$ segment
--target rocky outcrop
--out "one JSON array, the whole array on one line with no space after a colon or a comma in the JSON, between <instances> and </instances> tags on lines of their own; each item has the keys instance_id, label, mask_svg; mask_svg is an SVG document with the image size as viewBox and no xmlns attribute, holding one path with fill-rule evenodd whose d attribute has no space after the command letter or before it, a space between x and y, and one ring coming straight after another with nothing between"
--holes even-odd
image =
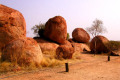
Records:
<instances>
[{"instance_id":1,"label":"rocky outcrop","mask_svg":"<svg viewBox=\"0 0 120 80\"><path fill-rule=\"evenodd\" d=\"M120 50L114 50L116 51L111 51L110 54L112 56L120 56Z\"/></svg>"},{"instance_id":2,"label":"rocky outcrop","mask_svg":"<svg viewBox=\"0 0 120 80\"><path fill-rule=\"evenodd\" d=\"M83 43L72 43L73 47L74 47L74 51L77 52L82 52L87 51L91 51L88 45L87 45Z\"/></svg>"},{"instance_id":3,"label":"rocky outcrop","mask_svg":"<svg viewBox=\"0 0 120 80\"><path fill-rule=\"evenodd\" d=\"M23 38L25 39L22 38L20 39L14 40L12 41L4 47L2 53L1 57L3 61L7 61L5 60L13 62L17 61L16 62L21 65L23 64L28 65L32 63L39 64L41 63L43 57L42 54L41 50L38 44L34 39L30 38Z\"/></svg>"},{"instance_id":4,"label":"rocky outcrop","mask_svg":"<svg viewBox=\"0 0 120 80\"><path fill-rule=\"evenodd\" d=\"M72 35L73 39L76 41L80 42L81 43L85 43L89 42L90 38L89 34L83 29L81 28L77 28L73 30Z\"/></svg>"},{"instance_id":5,"label":"rocky outcrop","mask_svg":"<svg viewBox=\"0 0 120 80\"><path fill-rule=\"evenodd\" d=\"M71 43L74 43L75 41L71 38L67 40Z\"/></svg>"},{"instance_id":6,"label":"rocky outcrop","mask_svg":"<svg viewBox=\"0 0 120 80\"><path fill-rule=\"evenodd\" d=\"M106 38L107 37L101 36L100 35L95 37L94 37L90 43L90 48L92 52L97 51L98 53L105 52L105 53L110 51L109 50L109 49L104 45L110 41ZM95 46L96 44L96 48L95 50Z\"/></svg>"},{"instance_id":7,"label":"rocky outcrop","mask_svg":"<svg viewBox=\"0 0 120 80\"><path fill-rule=\"evenodd\" d=\"M0 48L4 46L11 41L15 39L17 39L21 37L26 37L26 23L24 18L22 14L18 11L13 9L0 4Z\"/></svg>"},{"instance_id":8,"label":"rocky outcrop","mask_svg":"<svg viewBox=\"0 0 120 80\"><path fill-rule=\"evenodd\" d=\"M55 51L56 53L56 49L60 46L58 44L50 41L48 41L42 38L39 38L35 39L38 43L41 48L42 52L47 51Z\"/></svg>"},{"instance_id":9,"label":"rocky outcrop","mask_svg":"<svg viewBox=\"0 0 120 80\"><path fill-rule=\"evenodd\" d=\"M46 22L45 27L44 35L45 37L50 39L51 40L55 41L61 44L64 44L67 37L67 27L66 22L64 18L60 16L56 16L52 18L51 18Z\"/></svg>"}]
</instances>

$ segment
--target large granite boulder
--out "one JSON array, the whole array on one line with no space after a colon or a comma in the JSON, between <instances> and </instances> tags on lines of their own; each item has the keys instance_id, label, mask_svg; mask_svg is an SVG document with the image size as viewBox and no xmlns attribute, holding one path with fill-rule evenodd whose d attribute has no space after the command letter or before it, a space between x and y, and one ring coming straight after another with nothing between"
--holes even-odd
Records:
<instances>
[{"instance_id":1,"label":"large granite boulder","mask_svg":"<svg viewBox=\"0 0 120 80\"><path fill-rule=\"evenodd\" d=\"M23 38L15 40L12 41L3 48L1 57L3 61L4 61L8 60L6 61L16 62L21 65L23 64L28 65L32 63L39 64L41 63L43 57L42 54L41 50L38 44L34 39L30 38Z\"/></svg>"},{"instance_id":2,"label":"large granite boulder","mask_svg":"<svg viewBox=\"0 0 120 80\"><path fill-rule=\"evenodd\" d=\"M98 51L97 52L99 53L104 52L106 53L110 51L109 50L106 45L109 41L106 37L102 36L99 35L99 36L94 37L90 43L90 48L92 52ZM96 49L95 47L96 44Z\"/></svg>"},{"instance_id":3,"label":"large granite boulder","mask_svg":"<svg viewBox=\"0 0 120 80\"><path fill-rule=\"evenodd\" d=\"M44 35L45 37L50 39L51 40L55 41L61 44L65 43L66 37L67 39L67 27L66 22L64 18L60 16L54 16L56 17L51 18L46 22L45 27Z\"/></svg>"},{"instance_id":4,"label":"large granite boulder","mask_svg":"<svg viewBox=\"0 0 120 80\"><path fill-rule=\"evenodd\" d=\"M90 38L89 34L83 29L81 28L77 28L73 30L72 35L72 36L74 40L82 43L86 43L89 42Z\"/></svg>"},{"instance_id":5,"label":"large granite boulder","mask_svg":"<svg viewBox=\"0 0 120 80\"><path fill-rule=\"evenodd\" d=\"M15 39L17 39L21 37L25 37L26 35L26 23L24 18L22 14L18 11L13 9L0 4L0 50L1 48L2 47L6 45L6 44Z\"/></svg>"},{"instance_id":6,"label":"large granite boulder","mask_svg":"<svg viewBox=\"0 0 120 80\"><path fill-rule=\"evenodd\" d=\"M62 58L67 59L71 59L74 52L74 49L69 41L65 40L67 41L65 41L66 43L59 46L56 51L56 56L58 59Z\"/></svg>"}]
</instances>

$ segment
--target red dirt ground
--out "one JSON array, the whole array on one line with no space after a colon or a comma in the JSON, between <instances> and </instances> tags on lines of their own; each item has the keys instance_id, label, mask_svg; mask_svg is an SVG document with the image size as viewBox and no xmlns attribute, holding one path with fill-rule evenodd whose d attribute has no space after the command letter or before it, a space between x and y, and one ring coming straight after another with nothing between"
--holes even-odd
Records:
<instances>
[{"instance_id":1,"label":"red dirt ground","mask_svg":"<svg viewBox=\"0 0 120 80\"><path fill-rule=\"evenodd\" d=\"M69 72L65 72L65 68L64 66L51 68L47 68L40 70L24 74L22 74L14 76L6 74L7 75L0 75L0 78L3 80L120 80L120 57L116 56L112 56L111 59L111 61L107 61L107 56L99 55L93 56L93 54L81 54L81 61L78 62L78 61L74 63L69 63ZM12 77L7 77L7 76L11 76ZM6 77L8 78L5 78Z\"/></svg>"}]
</instances>

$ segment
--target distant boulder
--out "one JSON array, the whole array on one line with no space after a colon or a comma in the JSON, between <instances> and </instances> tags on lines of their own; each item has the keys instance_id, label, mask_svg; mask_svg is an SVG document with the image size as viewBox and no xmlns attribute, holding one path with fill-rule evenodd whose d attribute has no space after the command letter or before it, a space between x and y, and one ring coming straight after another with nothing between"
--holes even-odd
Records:
<instances>
[{"instance_id":1,"label":"distant boulder","mask_svg":"<svg viewBox=\"0 0 120 80\"><path fill-rule=\"evenodd\" d=\"M106 37L102 36L99 35L99 36L94 37L90 43L90 48L92 52L95 52L95 49L98 53L105 52L105 53L109 52L109 50L106 46L105 44L109 42L109 41ZM95 42L96 44L96 50L95 47Z\"/></svg>"},{"instance_id":2,"label":"distant boulder","mask_svg":"<svg viewBox=\"0 0 120 80\"><path fill-rule=\"evenodd\" d=\"M80 42L81 43L85 43L89 42L90 38L89 34L82 28L77 28L73 30L72 35L72 36L74 40Z\"/></svg>"},{"instance_id":3,"label":"distant boulder","mask_svg":"<svg viewBox=\"0 0 120 80\"><path fill-rule=\"evenodd\" d=\"M67 26L66 22L64 18L60 16L56 16L52 18L51 18L46 22L45 27L44 35L45 37L50 39L51 40L58 42L56 43L64 44L66 39L67 39Z\"/></svg>"},{"instance_id":4,"label":"distant boulder","mask_svg":"<svg viewBox=\"0 0 120 80\"><path fill-rule=\"evenodd\" d=\"M16 61L18 64L23 65L21 64L30 65L31 63L40 64L41 62L43 57L42 54L41 50L38 44L34 39L30 38L23 38L25 39L22 38L20 39L14 40L12 41L3 48L1 57L3 61L7 61L14 62Z\"/></svg>"},{"instance_id":5,"label":"distant boulder","mask_svg":"<svg viewBox=\"0 0 120 80\"><path fill-rule=\"evenodd\" d=\"M17 39L21 37L26 37L26 23L24 18L22 14L18 11L8 7L1 4L0 5L0 50L1 48L2 47L6 45L6 44L15 39Z\"/></svg>"}]
</instances>

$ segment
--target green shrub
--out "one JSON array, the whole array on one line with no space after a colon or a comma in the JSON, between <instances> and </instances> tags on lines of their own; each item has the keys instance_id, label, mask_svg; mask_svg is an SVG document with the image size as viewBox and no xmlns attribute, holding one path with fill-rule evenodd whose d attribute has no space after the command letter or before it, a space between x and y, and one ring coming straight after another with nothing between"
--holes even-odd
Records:
<instances>
[{"instance_id":1,"label":"green shrub","mask_svg":"<svg viewBox=\"0 0 120 80\"><path fill-rule=\"evenodd\" d=\"M67 35L67 40L69 40L70 36L68 32Z\"/></svg>"},{"instance_id":2,"label":"green shrub","mask_svg":"<svg viewBox=\"0 0 120 80\"><path fill-rule=\"evenodd\" d=\"M33 30L35 35L37 36L35 37L43 37L43 33L45 28L45 23L41 23L37 25L36 25L31 28L31 30Z\"/></svg>"}]
</instances>

